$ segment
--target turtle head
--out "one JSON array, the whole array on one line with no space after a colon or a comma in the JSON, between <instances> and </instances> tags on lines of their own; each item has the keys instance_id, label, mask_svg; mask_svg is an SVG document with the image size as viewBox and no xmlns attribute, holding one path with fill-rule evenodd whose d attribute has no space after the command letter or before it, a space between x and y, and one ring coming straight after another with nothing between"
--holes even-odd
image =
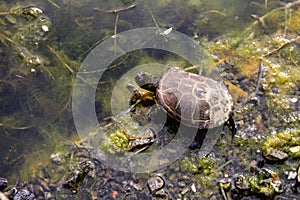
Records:
<instances>
[{"instance_id":1,"label":"turtle head","mask_svg":"<svg viewBox=\"0 0 300 200\"><path fill-rule=\"evenodd\" d=\"M135 79L136 83L142 88L147 90L154 91L156 90L159 80L158 78L150 74L144 72L140 72L136 75Z\"/></svg>"}]
</instances>

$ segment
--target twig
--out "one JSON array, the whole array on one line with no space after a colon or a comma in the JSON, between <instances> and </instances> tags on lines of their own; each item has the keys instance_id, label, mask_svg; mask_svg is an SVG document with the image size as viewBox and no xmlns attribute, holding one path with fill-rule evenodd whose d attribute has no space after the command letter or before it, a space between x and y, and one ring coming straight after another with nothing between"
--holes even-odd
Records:
<instances>
[{"instance_id":1,"label":"twig","mask_svg":"<svg viewBox=\"0 0 300 200\"><path fill-rule=\"evenodd\" d=\"M35 126L31 125L31 126L18 127L10 124L0 123L0 127L3 127L1 126L6 127L17 130L24 130L29 129Z\"/></svg>"},{"instance_id":2,"label":"twig","mask_svg":"<svg viewBox=\"0 0 300 200\"><path fill-rule=\"evenodd\" d=\"M148 6L147 8L150 14L153 21L153 22L159 31L161 34L162 32L156 20L156 19L153 14L150 8Z\"/></svg>"},{"instance_id":3,"label":"twig","mask_svg":"<svg viewBox=\"0 0 300 200\"><path fill-rule=\"evenodd\" d=\"M72 73L73 74L74 74L74 70L65 62L63 60L60 55L58 55L56 51L51 47L48 45L47 46L52 53L59 59L59 61L63 63L66 69L68 69L68 71Z\"/></svg>"},{"instance_id":4,"label":"twig","mask_svg":"<svg viewBox=\"0 0 300 200\"><path fill-rule=\"evenodd\" d=\"M258 16L259 15L253 14L251 14L251 16L252 18L257 20L257 22L258 22L263 26L265 27L265 23L263 18Z\"/></svg>"},{"instance_id":5,"label":"twig","mask_svg":"<svg viewBox=\"0 0 300 200\"><path fill-rule=\"evenodd\" d=\"M260 17L259 16L259 20L254 21L247 29L242 32L242 36L243 35L247 32L252 28L263 21L268 17L275 12L280 10L284 10L290 8L299 4L300 4L300 0L298 0L292 3L289 3L283 6L272 10L264 15Z\"/></svg>"},{"instance_id":6,"label":"twig","mask_svg":"<svg viewBox=\"0 0 300 200\"><path fill-rule=\"evenodd\" d=\"M102 42L108 38L103 37L105 38L103 38L99 40L94 44L86 50L81 54L77 57L80 58L87 54L91 52L91 50L95 48L97 46Z\"/></svg>"},{"instance_id":7,"label":"twig","mask_svg":"<svg viewBox=\"0 0 300 200\"><path fill-rule=\"evenodd\" d=\"M263 57L269 57L270 56L281 49L287 45L300 39L300 36L296 36L298 37L291 39L288 41L282 44L277 48L263 55Z\"/></svg>"},{"instance_id":8,"label":"twig","mask_svg":"<svg viewBox=\"0 0 300 200\"><path fill-rule=\"evenodd\" d=\"M289 8L294 6L300 4L300 0L299 0L295 1L296 2L286 4L286 5L284 6Z\"/></svg>"},{"instance_id":9,"label":"twig","mask_svg":"<svg viewBox=\"0 0 300 200\"><path fill-rule=\"evenodd\" d=\"M223 199L223 200L227 200L227 198L226 194L224 190L223 184L221 182L219 188L220 186L220 188Z\"/></svg>"},{"instance_id":10,"label":"twig","mask_svg":"<svg viewBox=\"0 0 300 200\"><path fill-rule=\"evenodd\" d=\"M101 72L106 70L107 69L111 69L115 68L121 64L128 58L130 54L126 54L125 58L123 59L118 63L107 68L103 69L95 70L91 71L87 71L77 72L80 74L88 74Z\"/></svg>"},{"instance_id":11,"label":"twig","mask_svg":"<svg viewBox=\"0 0 300 200\"><path fill-rule=\"evenodd\" d=\"M114 35L118 34L117 33L117 28L119 16L119 13L117 13L116 16L114 28Z\"/></svg>"},{"instance_id":12,"label":"twig","mask_svg":"<svg viewBox=\"0 0 300 200\"><path fill-rule=\"evenodd\" d=\"M117 44L117 36L116 38L117 33L117 29L119 16L119 13L116 13L115 23L114 28L114 45L116 48Z\"/></svg>"},{"instance_id":13,"label":"twig","mask_svg":"<svg viewBox=\"0 0 300 200\"><path fill-rule=\"evenodd\" d=\"M57 8L61 9L59 8L62 8L57 4L51 0L48 0L49 4L50 3Z\"/></svg>"},{"instance_id":14,"label":"twig","mask_svg":"<svg viewBox=\"0 0 300 200\"><path fill-rule=\"evenodd\" d=\"M116 36L117 32L117 28L119 17L119 12L128 10L133 8L137 5L134 4L129 6L128 7L116 9L106 10L98 8L94 8L94 11L99 11L107 13L115 13L116 15L114 29L114 36L113 34L114 42L114 46L118 45L117 44L117 40Z\"/></svg>"},{"instance_id":15,"label":"twig","mask_svg":"<svg viewBox=\"0 0 300 200\"><path fill-rule=\"evenodd\" d=\"M106 10L98 8L94 8L94 11L99 11L107 13L119 13L117 12L128 10L133 8L137 5L134 4L129 6L128 7L116 9Z\"/></svg>"},{"instance_id":16,"label":"twig","mask_svg":"<svg viewBox=\"0 0 300 200\"><path fill-rule=\"evenodd\" d=\"M198 65L194 65L186 68L184 68L184 71L188 71L196 69L199 73L201 71L198 69L202 68Z\"/></svg>"},{"instance_id":17,"label":"twig","mask_svg":"<svg viewBox=\"0 0 300 200\"><path fill-rule=\"evenodd\" d=\"M259 72L257 80L255 92L250 94L248 97L247 102L249 102L253 97L257 97L257 96L259 89L259 88L261 81L263 69L263 64L262 59L260 59L259 66Z\"/></svg>"},{"instance_id":18,"label":"twig","mask_svg":"<svg viewBox=\"0 0 300 200\"><path fill-rule=\"evenodd\" d=\"M146 146L148 145L145 146L138 150L134 152L133 153L133 154L137 154L142 152L149 148L150 146L151 145Z\"/></svg>"},{"instance_id":19,"label":"twig","mask_svg":"<svg viewBox=\"0 0 300 200\"><path fill-rule=\"evenodd\" d=\"M294 58L292 54L292 52L288 52L290 53L290 58L292 62L293 62L295 66L299 67L299 66Z\"/></svg>"},{"instance_id":20,"label":"twig","mask_svg":"<svg viewBox=\"0 0 300 200\"><path fill-rule=\"evenodd\" d=\"M260 60L259 67L259 73L257 81L256 89L254 95L255 97L258 93L258 92L261 81L262 76L263 66L262 60Z\"/></svg>"},{"instance_id":21,"label":"twig","mask_svg":"<svg viewBox=\"0 0 300 200\"><path fill-rule=\"evenodd\" d=\"M19 48L19 46L16 42L4 35L0 33L0 39L2 37L3 38L16 46L18 46Z\"/></svg>"},{"instance_id":22,"label":"twig","mask_svg":"<svg viewBox=\"0 0 300 200\"><path fill-rule=\"evenodd\" d=\"M286 8L285 7L284 16L285 14L284 20L285 18L284 27L284 31L283 35L285 38L287 34L288 24L288 10L290 9Z\"/></svg>"},{"instance_id":23,"label":"twig","mask_svg":"<svg viewBox=\"0 0 300 200\"><path fill-rule=\"evenodd\" d=\"M68 71L71 72L72 75L75 75L75 72L63 59L55 50L48 45L47 46L52 53L56 56L61 63L63 63L63 64ZM88 85L89 86L95 89L95 87L88 82L88 81L81 77L82 76L77 75L77 79L78 78Z\"/></svg>"},{"instance_id":24,"label":"twig","mask_svg":"<svg viewBox=\"0 0 300 200\"><path fill-rule=\"evenodd\" d=\"M1 12L0 15L1 16L9 15L13 13L9 12Z\"/></svg>"},{"instance_id":25,"label":"twig","mask_svg":"<svg viewBox=\"0 0 300 200\"><path fill-rule=\"evenodd\" d=\"M227 165L233 162L233 160L230 160L228 161L222 165L216 170L219 171Z\"/></svg>"},{"instance_id":26,"label":"twig","mask_svg":"<svg viewBox=\"0 0 300 200\"><path fill-rule=\"evenodd\" d=\"M12 160L10 160L4 159L3 163L7 165L10 165L14 163L20 159L25 155L23 154L20 155L14 159Z\"/></svg>"},{"instance_id":27,"label":"twig","mask_svg":"<svg viewBox=\"0 0 300 200\"><path fill-rule=\"evenodd\" d=\"M215 13L223 16L227 16L227 14L223 12L216 10L209 10L207 11L206 11L202 14Z\"/></svg>"}]
</instances>

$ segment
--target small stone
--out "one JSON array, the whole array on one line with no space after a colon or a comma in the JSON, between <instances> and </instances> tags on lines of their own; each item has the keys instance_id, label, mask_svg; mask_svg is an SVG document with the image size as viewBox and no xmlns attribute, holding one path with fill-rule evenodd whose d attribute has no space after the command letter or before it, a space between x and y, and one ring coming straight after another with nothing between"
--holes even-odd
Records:
<instances>
[{"instance_id":1,"label":"small stone","mask_svg":"<svg viewBox=\"0 0 300 200\"><path fill-rule=\"evenodd\" d=\"M227 178L225 178L221 179L218 183L218 186L224 190L229 190L231 187L231 179Z\"/></svg>"},{"instance_id":2,"label":"small stone","mask_svg":"<svg viewBox=\"0 0 300 200\"><path fill-rule=\"evenodd\" d=\"M48 26L44 25L42 25L41 28L44 32L48 32L49 30Z\"/></svg>"},{"instance_id":3,"label":"small stone","mask_svg":"<svg viewBox=\"0 0 300 200\"><path fill-rule=\"evenodd\" d=\"M285 153L285 152L272 148L268 148L264 154L265 158L270 161L282 161L288 158L288 154Z\"/></svg>"},{"instance_id":4,"label":"small stone","mask_svg":"<svg viewBox=\"0 0 300 200\"><path fill-rule=\"evenodd\" d=\"M153 194L164 187L165 183L164 179L159 175L155 175L155 176L149 178L147 182L150 192Z\"/></svg>"},{"instance_id":5,"label":"small stone","mask_svg":"<svg viewBox=\"0 0 300 200\"><path fill-rule=\"evenodd\" d=\"M186 185L185 182L181 181L179 181L178 184L180 187L184 187Z\"/></svg>"},{"instance_id":6,"label":"small stone","mask_svg":"<svg viewBox=\"0 0 300 200\"><path fill-rule=\"evenodd\" d=\"M61 154L57 153L53 153L53 155L52 153L50 157L52 161L53 162L58 165L61 165L63 163L63 159Z\"/></svg>"},{"instance_id":7,"label":"small stone","mask_svg":"<svg viewBox=\"0 0 300 200\"><path fill-rule=\"evenodd\" d=\"M252 96L250 100L252 101L250 102L257 103L259 102L259 98L257 96L253 96L253 98Z\"/></svg>"},{"instance_id":8,"label":"small stone","mask_svg":"<svg viewBox=\"0 0 300 200\"><path fill-rule=\"evenodd\" d=\"M30 200L34 200L36 199L34 195L34 194L29 191L25 189L21 189L20 191L19 189L13 198L13 200L24 200L22 199Z\"/></svg>"},{"instance_id":9,"label":"small stone","mask_svg":"<svg viewBox=\"0 0 300 200\"><path fill-rule=\"evenodd\" d=\"M300 152L300 146L293 146L295 147L290 147L289 151L292 153L295 153Z\"/></svg>"},{"instance_id":10,"label":"small stone","mask_svg":"<svg viewBox=\"0 0 300 200\"><path fill-rule=\"evenodd\" d=\"M249 185L246 178L242 175L238 175L238 176L234 178L234 183L236 188L240 190L249 190Z\"/></svg>"},{"instance_id":11,"label":"small stone","mask_svg":"<svg viewBox=\"0 0 300 200\"><path fill-rule=\"evenodd\" d=\"M290 171L289 173L288 171L288 175L287 179L290 180L296 179L297 175L297 172L295 171Z\"/></svg>"},{"instance_id":12,"label":"small stone","mask_svg":"<svg viewBox=\"0 0 300 200\"><path fill-rule=\"evenodd\" d=\"M4 190L2 189L6 188L8 182L9 181L5 178L0 177L0 190Z\"/></svg>"},{"instance_id":13,"label":"small stone","mask_svg":"<svg viewBox=\"0 0 300 200\"><path fill-rule=\"evenodd\" d=\"M28 64L29 64L36 67L40 65L41 63L41 61L39 57L37 56L35 56L28 59Z\"/></svg>"},{"instance_id":14,"label":"small stone","mask_svg":"<svg viewBox=\"0 0 300 200\"><path fill-rule=\"evenodd\" d=\"M1 191L0 194L0 199L3 200L9 200Z\"/></svg>"},{"instance_id":15,"label":"small stone","mask_svg":"<svg viewBox=\"0 0 300 200\"><path fill-rule=\"evenodd\" d=\"M235 65L235 63L233 59L231 57L227 56L225 62L230 65L233 66Z\"/></svg>"},{"instance_id":16,"label":"small stone","mask_svg":"<svg viewBox=\"0 0 300 200\"><path fill-rule=\"evenodd\" d=\"M172 32L173 28L172 27L168 29L167 28L164 32L163 30L163 35L167 35Z\"/></svg>"},{"instance_id":17,"label":"small stone","mask_svg":"<svg viewBox=\"0 0 300 200\"><path fill-rule=\"evenodd\" d=\"M298 98L292 98L289 100L293 103L296 103L298 100Z\"/></svg>"},{"instance_id":18,"label":"small stone","mask_svg":"<svg viewBox=\"0 0 300 200\"><path fill-rule=\"evenodd\" d=\"M51 199L52 197L52 196L51 192L45 192L44 195L46 199Z\"/></svg>"},{"instance_id":19,"label":"small stone","mask_svg":"<svg viewBox=\"0 0 300 200\"><path fill-rule=\"evenodd\" d=\"M137 190L140 191L144 188L143 187L142 185L138 183L134 183L133 181L130 181L129 185L130 183L130 187L131 186Z\"/></svg>"},{"instance_id":20,"label":"small stone","mask_svg":"<svg viewBox=\"0 0 300 200\"><path fill-rule=\"evenodd\" d=\"M195 193L197 192L197 190L195 185L194 182L191 186L191 190Z\"/></svg>"},{"instance_id":21,"label":"small stone","mask_svg":"<svg viewBox=\"0 0 300 200\"><path fill-rule=\"evenodd\" d=\"M32 73L36 73L36 70L33 68L31 68L30 72Z\"/></svg>"},{"instance_id":22,"label":"small stone","mask_svg":"<svg viewBox=\"0 0 300 200\"><path fill-rule=\"evenodd\" d=\"M187 194L190 190L190 188L188 187L186 187L182 189L181 194L182 195L183 195Z\"/></svg>"},{"instance_id":23,"label":"small stone","mask_svg":"<svg viewBox=\"0 0 300 200\"><path fill-rule=\"evenodd\" d=\"M190 180L190 177L185 175L184 175L182 177L183 180L188 180L186 181Z\"/></svg>"}]
</instances>

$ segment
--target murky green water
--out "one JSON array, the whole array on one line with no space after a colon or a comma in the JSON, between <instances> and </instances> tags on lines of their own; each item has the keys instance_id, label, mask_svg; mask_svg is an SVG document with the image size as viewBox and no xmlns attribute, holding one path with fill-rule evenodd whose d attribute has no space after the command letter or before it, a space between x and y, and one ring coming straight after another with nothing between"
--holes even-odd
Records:
<instances>
[{"instance_id":1,"label":"murky green water","mask_svg":"<svg viewBox=\"0 0 300 200\"><path fill-rule=\"evenodd\" d=\"M79 140L73 121L71 102L72 90L76 74L83 60L96 45L118 33L135 28L148 27L172 28L198 41L212 56L232 94L237 106L237 120L241 136L256 137L258 133L266 136L271 133L288 128L299 128L300 60L299 44L300 16L299 3L287 5L289 1L199 0L157 0L153 1L115 0L82 0L78 1L60 0L26 1L13 2L5 1L0 2L0 109L0 176L7 177L12 183L18 178L29 181L42 173L41 169L49 163L51 153L66 151L69 144ZM140 50L129 53L115 61L112 68L106 71L97 91L95 107L100 122L111 114L110 94L117 80L127 71L138 65L154 62L186 68L190 64L175 55L160 51L150 50ZM264 71L260 91L264 99L257 107L251 105L247 111L243 110L247 97L255 91L260 58L268 69ZM255 155L248 160L255 159Z\"/></svg>"}]
</instances>

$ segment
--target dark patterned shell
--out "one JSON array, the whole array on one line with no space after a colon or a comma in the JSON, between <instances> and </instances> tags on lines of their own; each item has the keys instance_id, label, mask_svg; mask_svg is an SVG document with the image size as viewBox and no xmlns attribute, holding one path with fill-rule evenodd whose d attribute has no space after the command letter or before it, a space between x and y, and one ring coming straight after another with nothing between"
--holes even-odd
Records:
<instances>
[{"instance_id":1,"label":"dark patterned shell","mask_svg":"<svg viewBox=\"0 0 300 200\"><path fill-rule=\"evenodd\" d=\"M159 83L157 91L157 97L158 101L168 113L171 116L182 123L187 126L203 129L211 128L223 125L228 120L233 104L232 98L224 84L202 76L182 71L170 70L166 73L165 73Z\"/></svg>"}]
</instances>

